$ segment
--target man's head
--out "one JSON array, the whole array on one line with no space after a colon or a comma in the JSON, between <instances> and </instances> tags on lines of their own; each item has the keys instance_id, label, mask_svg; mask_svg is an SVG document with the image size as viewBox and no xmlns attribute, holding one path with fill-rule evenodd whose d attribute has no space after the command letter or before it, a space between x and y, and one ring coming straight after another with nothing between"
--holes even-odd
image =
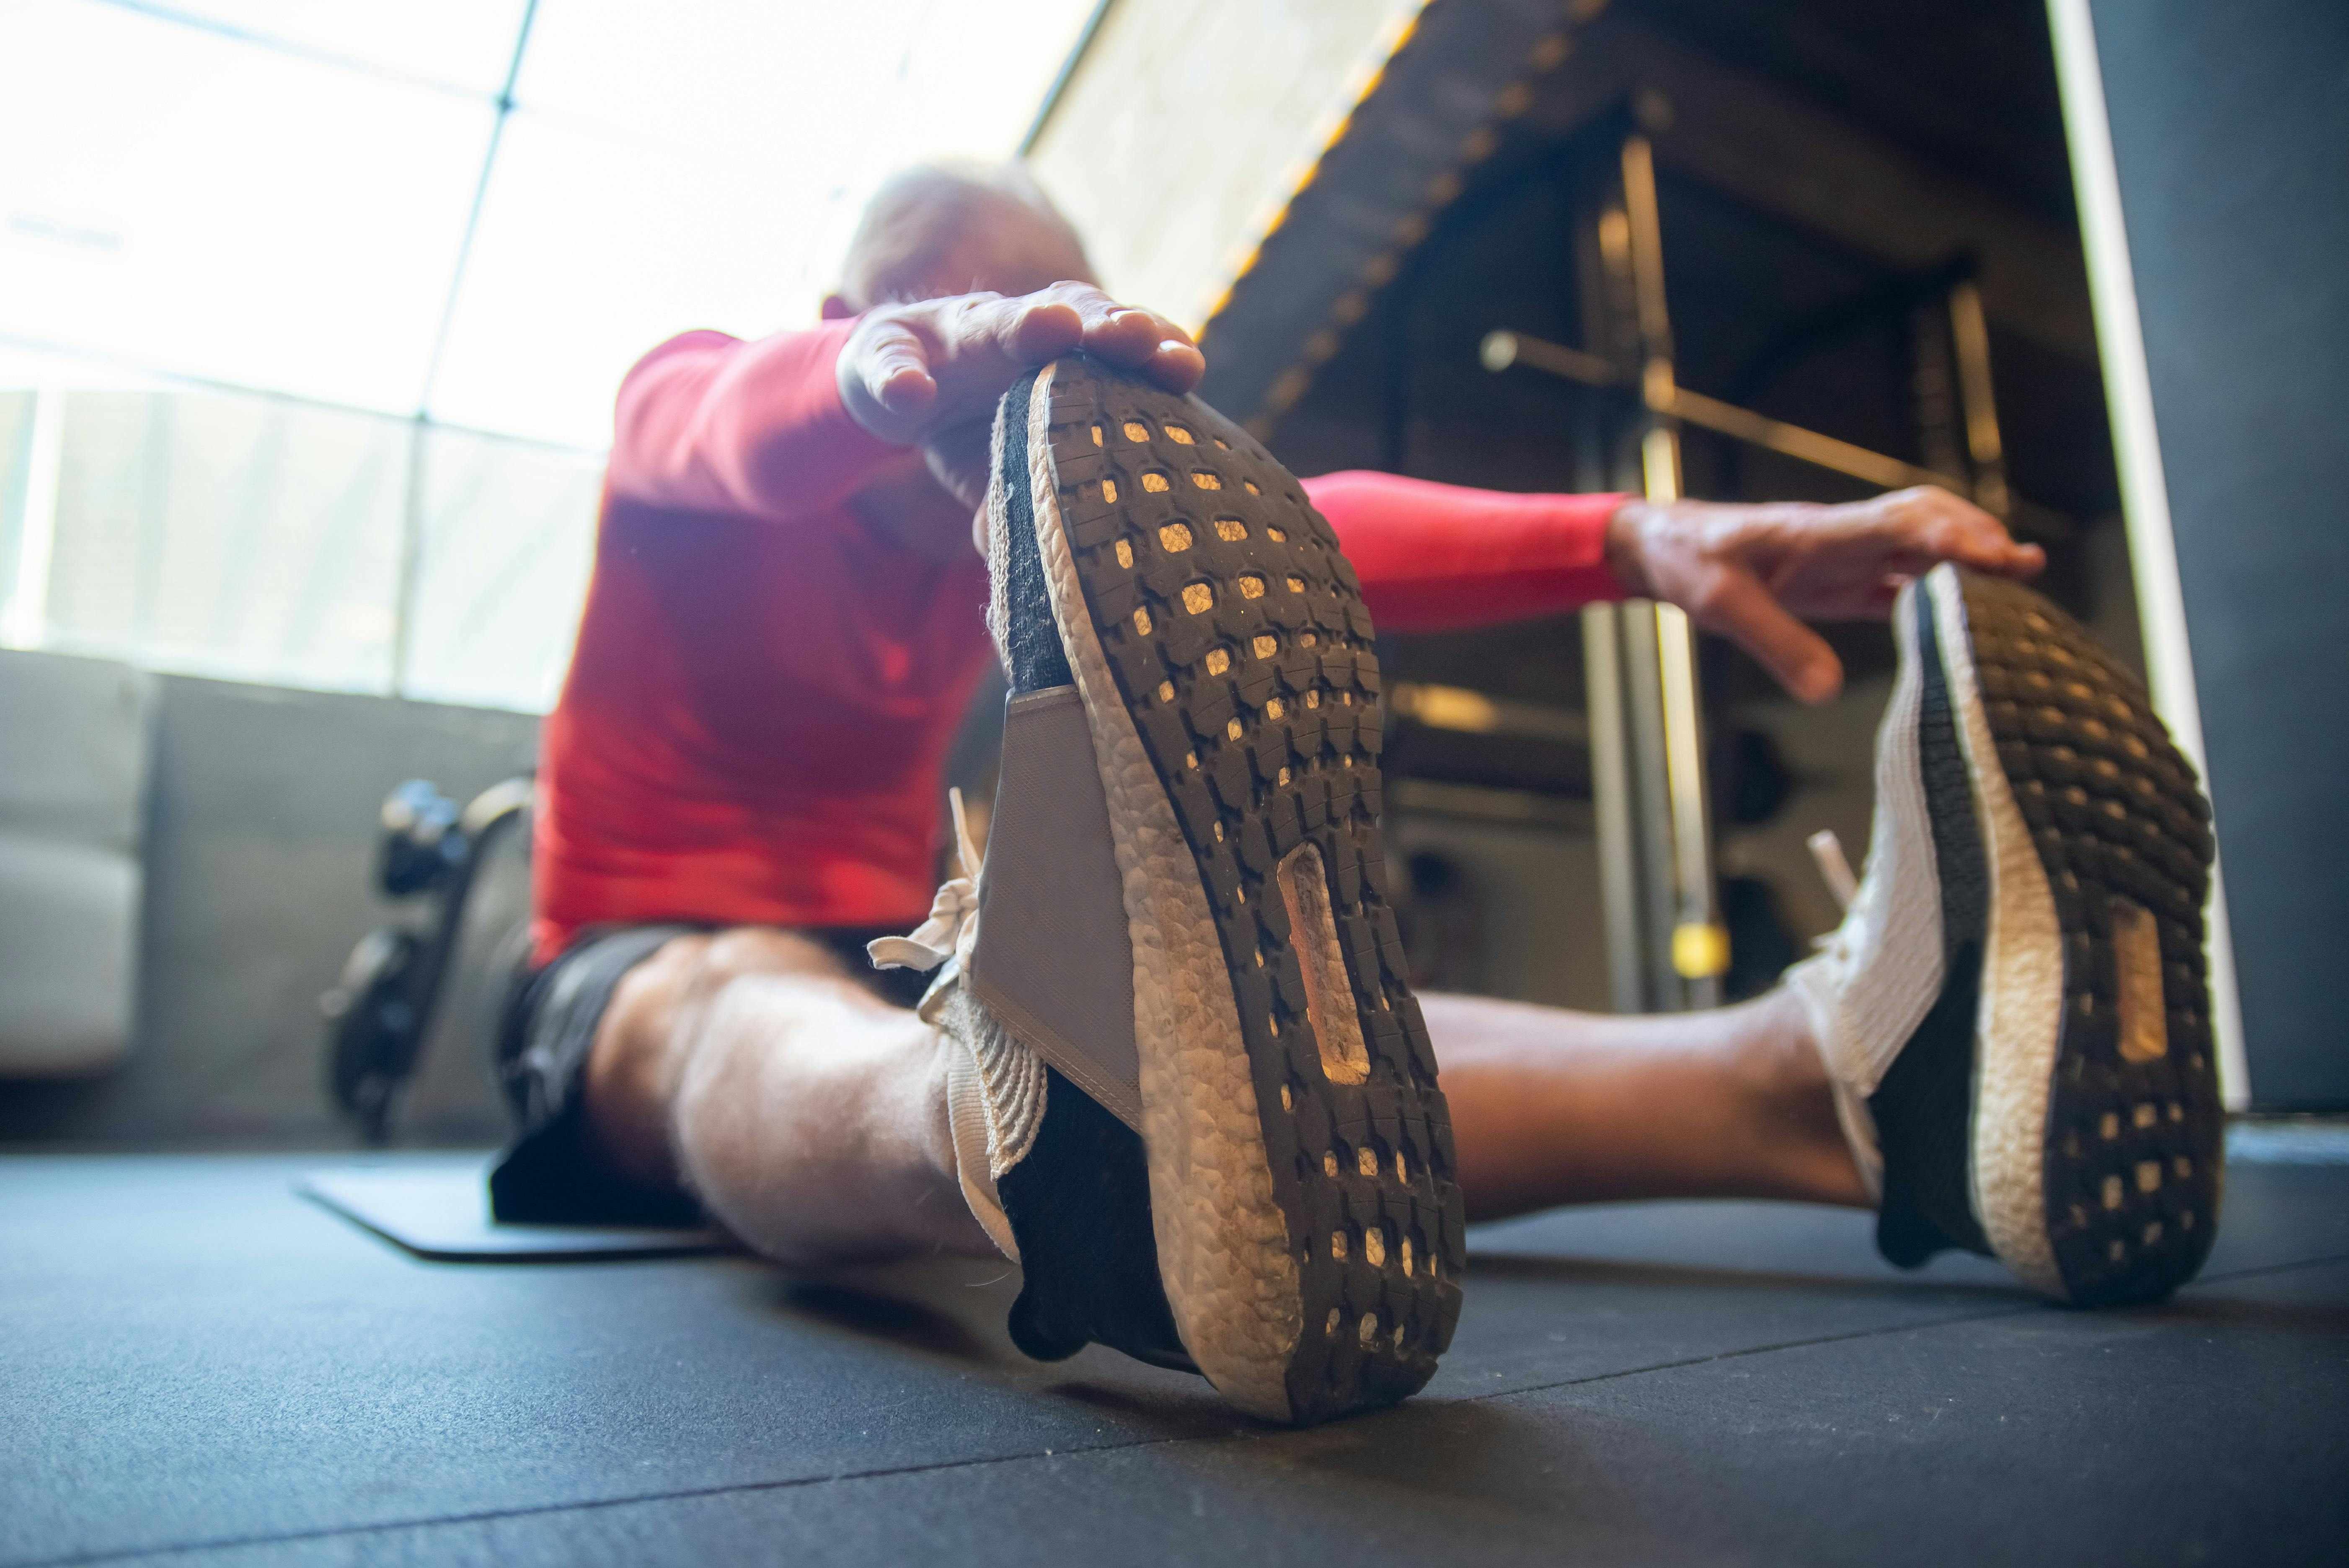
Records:
<instances>
[{"instance_id":1,"label":"man's head","mask_svg":"<svg viewBox=\"0 0 2349 1568\"><path fill-rule=\"evenodd\" d=\"M1023 169L1012 164L990 168L940 165L912 168L890 178L869 201L847 249L838 290L824 301L823 313L829 319L855 315L877 305L978 292L1024 294L1061 281L1094 281L1080 237Z\"/></svg>"}]
</instances>

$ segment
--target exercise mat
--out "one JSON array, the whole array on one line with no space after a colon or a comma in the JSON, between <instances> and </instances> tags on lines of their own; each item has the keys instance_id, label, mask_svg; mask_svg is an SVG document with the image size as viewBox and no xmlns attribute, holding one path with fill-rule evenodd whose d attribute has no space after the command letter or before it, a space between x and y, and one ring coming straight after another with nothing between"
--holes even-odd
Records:
<instances>
[{"instance_id":1,"label":"exercise mat","mask_svg":"<svg viewBox=\"0 0 2349 1568\"><path fill-rule=\"evenodd\" d=\"M684 1255L735 1250L736 1243L715 1228L674 1228L499 1223L491 1217L487 1187L488 1161L472 1156L462 1160L388 1162L313 1171L295 1183L296 1192L353 1223L420 1258L440 1262L547 1263Z\"/></svg>"}]
</instances>

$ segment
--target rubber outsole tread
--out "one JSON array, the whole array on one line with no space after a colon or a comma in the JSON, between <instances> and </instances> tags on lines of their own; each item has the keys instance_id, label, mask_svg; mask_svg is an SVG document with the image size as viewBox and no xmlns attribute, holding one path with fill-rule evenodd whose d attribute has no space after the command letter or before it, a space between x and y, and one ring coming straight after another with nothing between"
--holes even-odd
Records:
<instances>
[{"instance_id":1,"label":"rubber outsole tread","mask_svg":"<svg viewBox=\"0 0 2349 1568\"><path fill-rule=\"evenodd\" d=\"M1966 575L1962 591L1979 688L1998 757L2045 872L2062 932L2064 1005L2045 1132L2044 1186L2048 1238L2070 1302L2084 1306L2159 1300L2196 1274L2216 1234L2222 1185L2223 1121L2210 1026L2203 916L2214 850L2207 800L2134 676L2116 664L2076 623L2031 591L1994 579ZM2158 940L2165 1048L2156 1056L2124 1051L2116 921L2131 919L2130 906L2148 913Z\"/></svg>"},{"instance_id":2,"label":"rubber outsole tread","mask_svg":"<svg viewBox=\"0 0 2349 1568\"><path fill-rule=\"evenodd\" d=\"M1205 407L1078 360L1061 361L1051 387L1048 438L1060 511L1094 629L1208 892L1248 1052L1268 1162L1299 1272L1303 1328L1285 1376L1294 1420L1308 1421L1407 1397L1427 1381L1456 1324L1466 1252L1449 1119L1386 889L1380 769L1384 716L1371 622L1336 537L1295 481L1258 443ZM1317 851L1368 1066L1357 1083L1331 1077L1311 1021L1305 952L1279 887L1279 865L1306 844Z\"/></svg>"}]
</instances>

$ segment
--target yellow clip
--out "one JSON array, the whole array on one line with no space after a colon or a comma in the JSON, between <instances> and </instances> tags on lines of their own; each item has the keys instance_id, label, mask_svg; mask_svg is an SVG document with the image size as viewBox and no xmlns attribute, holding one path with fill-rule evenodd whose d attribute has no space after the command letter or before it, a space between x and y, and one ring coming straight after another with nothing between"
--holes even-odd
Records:
<instances>
[{"instance_id":1,"label":"yellow clip","mask_svg":"<svg viewBox=\"0 0 2349 1568\"><path fill-rule=\"evenodd\" d=\"M1673 966L1677 974L1687 979L1712 978L1724 974L1729 965L1729 937L1724 928L1717 924L1689 923L1675 926L1671 948Z\"/></svg>"}]
</instances>

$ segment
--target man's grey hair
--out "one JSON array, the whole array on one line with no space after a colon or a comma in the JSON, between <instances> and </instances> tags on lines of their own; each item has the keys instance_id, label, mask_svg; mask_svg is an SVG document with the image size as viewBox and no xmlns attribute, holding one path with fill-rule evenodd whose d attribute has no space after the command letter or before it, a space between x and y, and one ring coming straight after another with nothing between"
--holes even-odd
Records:
<instances>
[{"instance_id":1,"label":"man's grey hair","mask_svg":"<svg viewBox=\"0 0 2349 1568\"><path fill-rule=\"evenodd\" d=\"M972 162L944 162L914 166L887 178L868 201L848 244L839 290L858 308L916 298L936 284L936 269L959 242L996 216L1009 212L1041 219L1063 233L1078 257L1084 255L1081 236L1023 166L1016 161L992 165Z\"/></svg>"}]
</instances>

